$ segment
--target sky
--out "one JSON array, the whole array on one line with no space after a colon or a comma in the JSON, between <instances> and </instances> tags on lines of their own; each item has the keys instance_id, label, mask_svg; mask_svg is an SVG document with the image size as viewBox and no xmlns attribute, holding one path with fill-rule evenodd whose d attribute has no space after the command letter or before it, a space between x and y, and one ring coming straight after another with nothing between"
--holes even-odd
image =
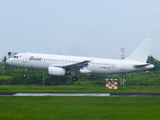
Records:
<instances>
[{"instance_id":1,"label":"sky","mask_svg":"<svg viewBox=\"0 0 160 120\"><path fill-rule=\"evenodd\" d=\"M124 47L125 49L125 57L129 56L146 38L153 38L154 40L152 48L149 54L159 60L160 60L160 53L159 55L160 47L160 0L0 0L0 59L4 57L9 51L18 53L27 52L57 54L79 56L95 57L104 58L120 59L122 55L120 49Z\"/></svg>"}]
</instances>

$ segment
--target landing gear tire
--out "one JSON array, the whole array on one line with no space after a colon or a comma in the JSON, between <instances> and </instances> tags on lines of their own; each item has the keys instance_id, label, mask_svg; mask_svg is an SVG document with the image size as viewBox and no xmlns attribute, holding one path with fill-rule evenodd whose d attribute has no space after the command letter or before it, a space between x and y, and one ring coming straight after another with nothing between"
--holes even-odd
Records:
<instances>
[{"instance_id":1,"label":"landing gear tire","mask_svg":"<svg viewBox=\"0 0 160 120\"><path fill-rule=\"evenodd\" d=\"M79 79L77 77L73 77L72 80L74 82L75 82Z\"/></svg>"}]
</instances>

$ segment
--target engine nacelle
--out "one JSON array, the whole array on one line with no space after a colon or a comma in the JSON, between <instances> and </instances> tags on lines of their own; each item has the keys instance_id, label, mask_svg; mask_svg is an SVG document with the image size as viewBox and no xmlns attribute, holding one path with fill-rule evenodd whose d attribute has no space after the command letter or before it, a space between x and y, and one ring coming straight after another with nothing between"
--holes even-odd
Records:
<instances>
[{"instance_id":1,"label":"engine nacelle","mask_svg":"<svg viewBox=\"0 0 160 120\"><path fill-rule=\"evenodd\" d=\"M57 67L49 67L48 70L48 74L51 75L61 76L65 75L65 69Z\"/></svg>"}]
</instances>

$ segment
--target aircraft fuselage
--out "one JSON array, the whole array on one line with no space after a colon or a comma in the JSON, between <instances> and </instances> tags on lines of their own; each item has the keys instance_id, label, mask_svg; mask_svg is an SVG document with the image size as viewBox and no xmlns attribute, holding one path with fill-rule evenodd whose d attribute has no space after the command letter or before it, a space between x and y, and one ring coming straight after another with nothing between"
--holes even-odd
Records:
<instances>
[{"instance_id":1,"label":"aircraft fuselage","mask_svg":"<svg viewBox=\"0 0 160 120\"><path fill-rule=\"evenodd\" d=\"M7 64L17 67L24 68L42 70L48 70L48 67L51 66L60 66L73 64L78 63L84 60L90 60L92 61L88 63L88 66L83 68L85 70L89 70L85 72L84 73L97 74L116 74L132 72L144 70L153 68L155 66L150 64L150 65L142 67L135 67L134 65L140 64L141 63L131 61L123 60L106 59L98 58L81 57L73 56L55 55L44 54L30 53L20 53L22 54L17 54L15 58L9 58L11 59L7 60ZM76 72L82 73L83 73L83 70L82 71L78 71ZM94 60L91 60L92 59Z\"/></svg>"}]
</instances>

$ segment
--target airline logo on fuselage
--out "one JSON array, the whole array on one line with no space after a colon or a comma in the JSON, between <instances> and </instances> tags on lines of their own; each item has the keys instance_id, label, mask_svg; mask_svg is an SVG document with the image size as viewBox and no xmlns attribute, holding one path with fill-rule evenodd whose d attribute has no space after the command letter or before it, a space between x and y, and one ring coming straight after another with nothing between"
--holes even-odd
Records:
<instances>
[{"instance_id":1,"label":"airline logo on fuselage","mask_svg":"<svg viewBox=\"0 0 160 120\"><path fill-rule=\"evenodd\" d=\"M111 69L108 67L100 67L98 68L107 69Z\"/></svg>"},{"instance_id":2,"label":"airline logo on fuselage","mask_svg":"<svg viewBox=\"0 0 160 120\"><path fill-rule=\"evenodd\" d=\"M41 61L41 56L40 58L32 56L28 59L30 60Z\"/></svg>"}]
</instances>

